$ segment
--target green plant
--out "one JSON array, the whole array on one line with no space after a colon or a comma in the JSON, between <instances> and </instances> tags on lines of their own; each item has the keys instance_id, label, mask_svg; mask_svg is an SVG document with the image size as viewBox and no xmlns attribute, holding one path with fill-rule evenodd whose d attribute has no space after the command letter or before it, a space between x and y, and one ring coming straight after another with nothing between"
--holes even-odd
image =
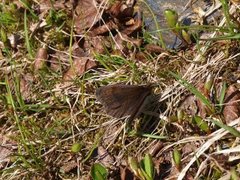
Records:
<instances>
[{"instance_id":1,"label":"green plant","mask_svg":"<svg viewBox=\"0 0 240 180\"><path fill-rule=\"evenodd\" d=\"M144 158L139 162L138 162L136 158L132 157L129 157L128 160L129 165L131 169L134 173L134 175L141 179L142 180L153 180L155 176L155 172L154 165L152 158L153 157L149 154L146 154Z\"/></svg>"},{"instance_id":2,"label":"green plant","mask_svg":"<svg viewBox=\"0 0 240 180\"><path fill-rule=\"evenodd\" d=\"M99 163L95 163L91 168L91 176L93 179L94 180L107 180L107 176L108 174L107 170L104 166Z\"/></svg>"}]
</instances>

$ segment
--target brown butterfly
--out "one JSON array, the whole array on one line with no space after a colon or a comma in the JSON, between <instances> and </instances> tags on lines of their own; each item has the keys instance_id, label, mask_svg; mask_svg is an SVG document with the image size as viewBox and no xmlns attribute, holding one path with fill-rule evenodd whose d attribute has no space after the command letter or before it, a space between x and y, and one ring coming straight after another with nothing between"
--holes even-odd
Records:
<instances>
[{"instance_id":1,"label":"brown butterfly","mask_svg":"<svg viewBox=\"0 0 240 180\"><path fill-rule=\"evenodd\" d=\"M96 96L98 101L103 105L106 112L108 114L114 117L119 118L127 116L130 116L130 119L132 119L140 114L142 109L144 105L144 102L147 96L151 95L152 87L149 85L129 85L119 84L115 84L113 85L109 85L101 87L96 90Z\"/></svg>"}]
</instances>

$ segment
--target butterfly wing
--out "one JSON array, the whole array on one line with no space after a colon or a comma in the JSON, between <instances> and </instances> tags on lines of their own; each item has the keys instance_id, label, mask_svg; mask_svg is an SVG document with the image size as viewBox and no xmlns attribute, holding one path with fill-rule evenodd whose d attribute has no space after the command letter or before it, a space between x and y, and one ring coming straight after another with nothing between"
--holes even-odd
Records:
<instances>
[{"instance_id":1,"label":"butterfly wing","mask_svg":"<svg viewBox=\"0 0 240 180\"><path fill-rule=\"evenodd\" d=\"M151 88L150 86L146 86L130 85L114 84L116 85L110 85L102 87L98 89L97 88L96 94L97 100L100 101L107 113L108 114L114 117L119 118L126 116L129 116L134 117L138 112L146 97L151 94Z\"/></svg>"}]
</instances>

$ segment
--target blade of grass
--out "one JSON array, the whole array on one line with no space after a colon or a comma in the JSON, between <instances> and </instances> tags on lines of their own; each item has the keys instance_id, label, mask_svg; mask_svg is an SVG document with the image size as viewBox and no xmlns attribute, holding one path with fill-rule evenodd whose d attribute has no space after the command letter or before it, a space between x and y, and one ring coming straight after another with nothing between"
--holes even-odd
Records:
<instances>
[{"instance_id":1,"label":"blade of grass","mask_svg":"<svg viewBox=\"0 0 240 180\"><path fill-rule=\"evenodd\" d=\"M219 99L220 113L222 111L223 107L224 100L226 92L226 82L224 82L222 87Z\"/></svg>"},{"instance_id":2,"label":"blade of grass","mask_svg":"<svg viewBox=\"0 0 240 180\"><path fill-rule=\"evenodd\" d=\"M187 81L183 79L178 75L170 71L169 73L176 79L177 79L180 84L181 84L191 92L198 98L212 111L213 111L213 109L210 101L200 92L191 84L187 82Z\"/></svg>"},{"instance_id":3,"label":"blade of grass","mask_svg":"<svg viewBox=\"0 0 240 180\"><path fill-rule=\"evenodd\" d=\"M69 45L69 59L71 67L73 66L73 61L72 54L73 48L72 50L73 40L73 35L74 25L74 21L72 18L71 27L71 31Z\"/></svg>"},{"instance_id":4,"label":"blade of grass","mask_svg":"<svg viewBox=\"0 0 240 180\"><path fill-rule=\"evenodd\" d=\"M166 139L169 137L167 136L161 136L149 134L141 133L143 134L139 134L143 137L145 137L155 139Z\"/></svg>"},{"instance_id":5,"label":"blade of grass","mask_svg":"<svg viewBox=\"0 0 240 180\"><path fill-rule=\"evenodd\" d=\"M40 168L39 163L39 159L35 154L36 151L32 144L30 142L30 148L28 144L28 141L29 143L27 136L29 135L30 137L31 133L27 130L27 128L21 125L20 120L16 111L16 108L10 87L9 81L7 76L5 76L5 80L7 93L8 99L11 106L13 110L13 116L17 125L18 130L19 128L21 139L20 137L20 142L19 146L22 144L25 150L30 156L34 161L33 161L37 168ZM29 162L28 162L25 157L26 156L21 156L21 159L25 165L32 164L34 164ZM20 147L18 148L19 154L22 154L22 148Z\"/></svg>"},{"instance_id":6,"label":"blade of grass","mask_svg":"<svg viewBox=\"0 0 240 180\"><path fill-rule=\"evenodd\" d=\"M225 0L220 0L220 1L222 5L224 15L226 19L226 23L228 28L230 32L230 33L234 33L234 30L233 25L231 21L229 12L229 8L228 4L229 2Z\"/></svg>"},{"instance_id":7,"label":"blade of grass","mask_svg":"<svg viewBox=\"0 0 240 180\"><path fill-rule=\"evenodd\" d=\"M155 15L154 14L154 13L149 5L145 0L141 0L142 3L147 7L149 11L152 15L154 22L155 25L158 33L160 45L165 49L166 49L166 46L163 39L162 32L161 34L159 23L158 24L157 19Z\"/></svg>"},{"instance_id":8,"label":"blade of grass","mask_svg":"<svg viewBox=\"0 0 240 180\"><path fill-rule=\"evenodd\" d=\"M224 124L218 121L211 119L209 119L211 122L220 127L226 130L233 135L237 137L240 137L240 131L239 131L235 128Z\"/></svg>"},{"instance_id":9,"label":"blade of grass","mask_svg":"<svg viewBox=\"0 0 240 180\"><path fill-rule=\"evenodd\" d=\"M27 2L25 1L27 0L20 0L20 1L24 7L28 10L35 20L38 20L39 18L32 10L29 6ZM25 9L25 11L26 11L26 10Z\"/></svg>"},{"instance_id":10,"label":"blade of grass","mask_svg":"<svg viewBox=\"0 0 240 180\"><path fill-rule=\"evenodd\" d=\"M218 36L214 38L202 39L199 40L207 41L216 40L214 41L219 40L233 40L238 39L236 40L240 39L240 34L239 33L237 34L231 34L222 36Z\"/></svg>"},{"instance_id":11,"label":"blade of grass","mask_svg":"<svg viewBox=\"0 0 240 180\"><path fill-rule=\"evenodd\" d=\"M24 14L24 26L25 40L26 45L27 49L28 52L31 58L33 58L32 50L29 38L28 32L27 19L27 14L25 9Z\"/></svg>"},{"instance_id":12,"label":"blade of grass","mask_svg":"<svg viewBox=\"0 0 240 180\"><path fill-rule=\"evenodd\" d=\"M100 142L100 133L98 134L96 134L95 141L90 151L86 157L82 160L82 163L86 162L91 156L94 151L98 146Z\"/></svg>"}]
</instances>

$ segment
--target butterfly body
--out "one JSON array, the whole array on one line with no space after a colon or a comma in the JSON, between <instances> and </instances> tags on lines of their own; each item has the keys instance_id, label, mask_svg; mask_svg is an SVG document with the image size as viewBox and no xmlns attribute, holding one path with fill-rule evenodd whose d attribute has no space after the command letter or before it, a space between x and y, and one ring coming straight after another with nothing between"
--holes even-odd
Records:
<instances>
[{"instance_id":1,"label":"butterfly body","mask_svg":"<svg viewBox=\"0 0 240 180\"><path fill-rule=\"evenodd\" d=\"M130 116L130 118L133 118L139 115L142 107L147 96L151 95L151 86L143 85L133 85L113 84L115 85L110 85L101 87L97 89L96 94L97 100L103 105L106 112L110 115L114 117L119 118L127 116Z\"/></svg>"}]
</instances>

